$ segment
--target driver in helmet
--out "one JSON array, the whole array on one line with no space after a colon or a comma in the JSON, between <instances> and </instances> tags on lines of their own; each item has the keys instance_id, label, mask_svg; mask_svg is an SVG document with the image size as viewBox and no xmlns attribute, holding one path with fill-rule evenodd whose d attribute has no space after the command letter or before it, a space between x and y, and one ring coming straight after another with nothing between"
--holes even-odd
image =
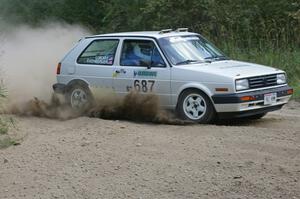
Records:
<instances>
[{"instance_id":1,"label":"driver in helmet","mask_svg":"<svg viewBox=\"0 0 300 199\"><path fill-rule=\"evenodd\" d=\"M154 66L158 66L163 64L163 62L160 55L159 54L158 50L150 43L139 43L135 42L137 43L130 43L126 45L126 47L124 59L122 59L122 65L126 65L131 66L129 65L135 66L140 66L138 65L147 66L153 65Z\"/></svg>"}]
</instances>

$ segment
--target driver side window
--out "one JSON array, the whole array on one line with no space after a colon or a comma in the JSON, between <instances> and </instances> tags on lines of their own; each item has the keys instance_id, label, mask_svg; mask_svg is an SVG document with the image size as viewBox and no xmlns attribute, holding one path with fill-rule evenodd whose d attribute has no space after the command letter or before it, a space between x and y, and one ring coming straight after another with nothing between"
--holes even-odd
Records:
<instances>
[{"instance_id":1,"label":"driver side window","mask_svg":"<svg viewBox=\"0 0 300 199\"><path fill-rule=\"evenodd\" d=\"M153 42L154 41L144 40L125 40L123 44L120 63L123 66L142 66L161 67L165 67L165 64L158 50Z\"/></svg>"}]
</instances>

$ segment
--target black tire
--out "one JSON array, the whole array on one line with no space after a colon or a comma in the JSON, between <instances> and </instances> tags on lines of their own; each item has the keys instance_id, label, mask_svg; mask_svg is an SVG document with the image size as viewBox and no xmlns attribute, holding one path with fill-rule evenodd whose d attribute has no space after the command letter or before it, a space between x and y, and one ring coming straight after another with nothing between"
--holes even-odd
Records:
<instances>
[{"instance_id":1,"label":"black tire","mask_svg":"<svg viewBox=\"0 0 300 199\"><path fill-rule=\"evenodd\" d=\"M69 106L75 111L78 112L83 113L87 111L92 107L93 103L93 98L91 93L88 87L84 85L78 84L72 84L67 88L66 97L66 101ZM78 104L77 107L75 101L78 99L75 99L76 94L80 94L78 101L82 101L82 104Z\"/></svg>"},{"instance_id":2,"label":"black tire","mask_svg":"<svg viewBox=\"0 0 300 199\"><path fill-rule=\"evenodd\" d=\"M215 120L216 116L216 112L212 103L210 99L206 94L199 90L194 89L191 89L183 91L179 97L177 107L177 113L181 119L186 120L188 120L196 123L207 124L211 123ZM191 109L189 100L190 98L195 99L196 102L198 98L198 95L202 102L195 104L192 105L192 110L188 110L188 108ZM199 106L203 108L205 105L205 110L203 110L203 112L198 109ZM194 112L198 113L198 117L191 116Z\"/></svg>"},{"instance_id":3,"label":"black tire","mask_svg":"<svg viewBox=\"0 0 300 199\"><path fill-rule=\"evenodd\" d=\"M253 115L246 117L244 118L246 119L256 120L260 119L266 115L268 113L262 113L260 114Z\"/></svg>"}]
</instances>

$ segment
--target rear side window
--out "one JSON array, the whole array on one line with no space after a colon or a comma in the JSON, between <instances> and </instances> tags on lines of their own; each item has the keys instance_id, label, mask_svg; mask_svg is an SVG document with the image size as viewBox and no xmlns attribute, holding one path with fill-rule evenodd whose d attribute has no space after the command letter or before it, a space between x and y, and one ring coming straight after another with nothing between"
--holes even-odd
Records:
<instances>
[{"instance_id":1,"label":"rear side window","mask_svg":"<svg viewBox=\"0 0 300 199\"><path fill-rule=\"evenodd\" d=\"M95 40L85 49L79 57L77 61L77 63L82 64L86 64L105 65L113 65L116 51L119 41L120 40Z\"/></svg>"}]
</instances>

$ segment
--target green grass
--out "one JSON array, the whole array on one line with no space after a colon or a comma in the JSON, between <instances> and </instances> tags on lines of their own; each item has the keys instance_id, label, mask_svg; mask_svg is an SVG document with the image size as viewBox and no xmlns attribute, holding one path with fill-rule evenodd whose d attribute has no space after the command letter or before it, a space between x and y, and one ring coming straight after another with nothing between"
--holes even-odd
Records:
<instances>
[{"instance_id":1,"label":"green grass","mask_svg":"<svg viewBox=\"0 0 300 199\"><path fill-rule=\"evenodd\" d=\"M9 128L9 124L12 124L13 126L14 123L7 121L7 120L0 117L0 135L4 135L8 133ZM9 120L13 121L12 119Z\"/></svg>"},{"instance_id":2,"label":"green grass","mask_svg":"<svg viewBox=\"0 0 300 199\"><path fill-rule=\"evenodd\" d=\"M289 85L291 85L294 89L294 93L293 98L299 100L300 98L300 48L288 49L289 48L283 49L275 49L277 50L271 49L242 49L236 48L229 44L225 44L227 45L222 45L225 53L230 57L234 59L239 60L251 62L260 64L270 66L284 70L287 73Z\"/></svg>"},{"instance_id":3,"label":"green grass","mask_svg":"<svg viewBox=\"0 0 300 199\"><path fill-rule=\"evenodd\" d=\"M9 118L4 117L3 118L1 114L0 121L0 149L4 149L9 147L13 145L18 145L19 143L14 139L8 135L9 128L12 126L15 126L15 122L14 122L13 118L9 117ZM0 82L0 105L4 102L1 100L5 98L7 93L3 85Z\"/></svg>"},{"instance_id":4,"label":"green grass","mask_svg":"<svg viewBox=\"0 0 300 199\"><path fill-rule=\"evenodd\" d=\"M8 130L8 127L6 126L0 126L0 135L2 135L7 134Z\"/></svg>"},{"instance_id":5,"label":"green grass","mask_svg":"<svg viewBox=\"0 0 300 199\"><path fill-rule=\"evenodd\" d=\"M6 137L2 139L0 139L0 149L4 149L14 145L18 145L19 143L17 141L10 137Z\"/></svg>"},{"instance_id":6,"label":"green grass","mask_svg":"<svg viewBox=\"0 0 300 199\"><path fill-rule=\"evenodd\" d=\"M296 101L300 101L300 82L299 80L298 85L290 85L292 86L294 90L293 99L298 100Z\"/></svg>"}]
</instances>

